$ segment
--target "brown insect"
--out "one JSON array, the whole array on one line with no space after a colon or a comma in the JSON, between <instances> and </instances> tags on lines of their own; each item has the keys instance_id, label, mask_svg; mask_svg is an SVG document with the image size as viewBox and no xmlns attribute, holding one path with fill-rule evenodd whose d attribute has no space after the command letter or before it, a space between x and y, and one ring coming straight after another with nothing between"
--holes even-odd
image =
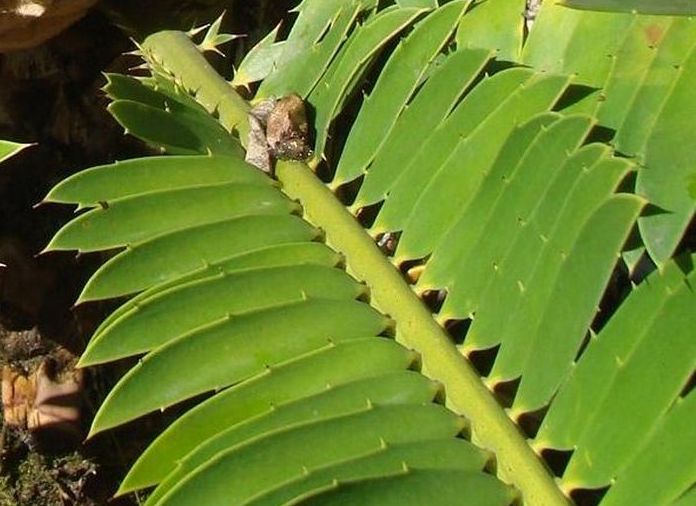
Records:
<instances>
[{"instance_id":1,"label":"brown insect","mask_svg":"<svg viewBox=\"0 0 696 506\"><path fill-rule=\"evenodd\" d=\"M265 100L253 108L249 113L250 131L247 149L246 161L266 172L271 173L273 159L305 161L312 153L309 143L309 129L304 102L300 96L293 93L282 98Z\"/></svg>"},{"instance_id":2,"label":"brown insect","mask_svg":"<svg viewBox=\"0 0 696 506\"><path fill-rule=\"evenodd\" d=\"M299 95L293 93L277 101L268 116L266 124L266 135L268 144L274 157L280 159L305 160L312 154L309 144L309 129L304 102Z\"/></svg>"}]
</instances>

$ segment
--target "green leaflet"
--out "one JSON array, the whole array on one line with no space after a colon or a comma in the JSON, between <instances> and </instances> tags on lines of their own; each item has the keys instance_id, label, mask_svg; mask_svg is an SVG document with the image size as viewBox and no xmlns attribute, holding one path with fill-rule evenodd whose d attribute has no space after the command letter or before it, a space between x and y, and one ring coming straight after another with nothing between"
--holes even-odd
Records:
<instances>
[{"instance_id":1,"label":"green leaflet","mask_svg":"<svg viewBox=\"0 0 696 506\"><path fill-rule=\"evenodd\" d=\"M171 154L207 154L206 141L199 136L187 123L172 113L140 103L126 100L119 100L110 104L108 110L119 122L124 128L126 133L132 133L149 144Z\"/></svg>"},{"instance_id":2,"label":"green leaflet","mask_svg":"<svg viewBox=\"0 0 696 506\"><path fill-rule=\"evenodd\" d=\"M198 186L228 183L273 184L271 180L257 170L250 170L250 166L237 157L211 156L169 156L141 158L123 161L108 165L94 167L77 173L65 179L51 189L43 202L74 203L82 207L94 207L100 202L108 202L116 199L155 192Z\"/></svg>"},{"instance_id":3,"label":"green leaflet","mask_svg":"<svg viewBox=\"0 0 696 506\"><path fill-rule=\"evenodd\" d=\"M537 435L535 445L560 449L570 449L574 443L591 425L598 412L596 408L599 401L606 399L616 383L618 374L622 374L639 347L649 340L658 338L664 307L686 290L685 275L676 263L670 262L663 272L656 271L633 290L618 312L609 321L598 335L593 336L576 369L559 393Z\"/></svg>"},{"instance_id":4,"label":"green leaflet","mask_svg":"<svg viewBox=\"0 0 696 506\"><path fill-rule=\"evenodd\" d=\"M29 144L23 144L6 141L0 141L0 162L4 161L13 156L20 151L29 146Z\"/></svg>"},{"instance_id":5,"label":"green leaflet","mask_svg":"<svg viewBox=\"0 0 696 506\"><path fill-rule=\"evenodd\" d=\"M646 167L639 172L639 193L660 209L641 218L640 227L643 240L653 261L661 265L672 255L694 213L694 203L685 190L685 182L695 169L691 151L679 139L692 129L693 117L686 112L692 101L696 38L692 19L626 14L593 13L570 10L561 6L550 4L544 6L525 47L523 62L554 72L574 72L578 83L596 88L605 87L602 93L591 93L570 108L597 113L601 124L617 129L615 142L618 150L637 157ZM608 55L600 59L587 58L587 53ZM665 150L668 141L671 148Z\"/></svg>"},{"instance_id":6,"label":"green leaflet","mask_svg":"<svg viewBox=\"0 0 696 506\"><path fill-rule=\"evenodd\" d=\"M479 506L508 505L514 498L514 494L496 481L485 474L464 472L458 470L404 469L401 473L380 478L350 481L336 484L314 494L309 494L289 503L293 505L333 505L351 501L364 505L379 505L396 506L409 505L418 506L424 504L445 506L458 503L466 496L466 505ZM442 483L452 484L441 488Z\"/></svg>"},{"instance_id":7,"label":"green leaflet","mask_svg":"<svg viewBox=\"0 0 696 506\"><path fill-rule=\"evenodd\" d=\"M438 127L452 110L461 96L471 85L491 56L490 52L483 50L478 51L458 51L450 54L433 72L409 104L408 108L399 116L396 124L376 156L361 186L352 208L357 209L384 199L391 184L396 180L406 164L418 153L423 141L423 132L428 132Z\"/></svg>"},{"instance_id":8,"label":"green leaflet","mask_svg":"<svg viewBox=\"0 0 696 506\"><path fill-rule=\"evenodd\" d=\"M450 3L434 12L416 26L411 34L396 49L385 66L370 96L365 99L346 143L332 184L336 186L355 179L364 173L387 136L394 126L396 119L421 81L424 74L435 57L447 43L468 2L462 0Z\"/></svg>"},{"instance_id":9,"label":"green leaflet","mask_svg":"<svg viewBox=\"0 0 696 506\"><path fill-rule=\"evenodd\" d=\"M232 256L204 266L180 277L155 285L133 297L123 304L104 319L94 333L95 337L123 315L137 311L137 307L144 304L161 293L168 290L193 281L211 278L235 273L242 270L269 267L275 267L295 265L319 265L329 267L335 267L340 263L341 257L322 243L314 242L300 242L274 245L260 248Z\"/></svg>"},{"instance_id":10,"label":"green leaflet","mask_svg":"<svg viewBox=\"0 0 696 506\"><path fill-rule=\"evenodd\" d=\"M189 114L197 113L203 109L192 99L184 93L166 95L162 90L157 87L157 79L153 77L145 78L138 78L121 74L107 73L105 75L107 83L103 88L103 90L111 100L127 100L139 103L165 111L170 104L177 105L182 112L186 111ZM186 110L186 105L191 106L189 111ZM176 89L176 85L172 85L172 89Z\"/></svg>"},{"instance_id":11,"label":"green leaflet","mask_svg":"<svg viewBox=\"0 0 696 506\"><path fill-rule=\"evenodd\" d=\"M448 231L447 239L439 248L448 260L445 270L451 277L448 286L451 294L441 312L449 316L468 317L478 309L478 299L490 281L495 277L501 262L514 243L516 236L528 234L527 224L541 202L550 195L551 188L559 168L565 164L572 153L580 146L592 125L591 119L583 116L569 116L545 125L541 116L539 121L532 124L539 133L517 164L507 165L507 159L496 166L500 171L491 171L474 199L456 225ZM486 233L493 227L499 230L499 234ZM508 173L500 173L508 167L512 168ZM433 266L437 268L437 259L433 257Z\"/></svg>"},{"instance_id":12,"label":"green leaflet","mask_svg":"<svg viewBox=\"0 0 696 506\"><path fill-rule=\"evenodd\" d=\"M420 9L407 9L386 9L368 19L364 24L357 27L325 74L320 86L315 87L308 98L309 103L314 106L316 113L314 126L316 133L315 156L323 156L330 124L352 90L358 83L358 78L383 47L388 42L424 11Z\"/></svg>"},{"instance_id":13,"label":"green leaflet","mask_svg":"<svg viewBox=\"0 0 696 506\"><path fill-rule=\"evenodd\" d=\"M175 83L166 82L162 76L155 76L147 78L139 78L118 74L106 74L107 82L103 89L112 101L125 100L138 103L162 110L174 112L178 115L184 116L189 120L196 118L205 121L208 115L204 108L199 104L183 89ZM209 122L208 128L220 127L219 123L214 125Z\"/></svg>"},{"instance_id":14,"label":"green leaflet","mask_svg":"<svg viewBox=\"0 0 696 506\"><path fill-rule=\"evenodd\" d=\"M684 438L684 434L690 434L693 429L693 421L696 414L696 396L691 395L686 398L677 399L633 459L622 471L619 479L606 495L603 504L610 506L648 501L654 504L670 502L675 505L684 506L694 503L693 477L696 472L692 456L695 450L692 438ZM655 480L663 480L664 486L654 486Z\"/></svg>"},{"instance_id":15,"label":"green leaflet","mask_svg":"<svg viewBox=\"0 0 696 506\"><path fill-rule=\"evenodd\" d=\"M366 8L363 1L357 0L351 0L350 2L346 2L331 21L327 31L323 34L320 42L318 41L301 53L293 60L292 65L287 66L282 73L271 73L263 82L257 94L257 98L264 98L272 96L281 97L293 92L304 98L308 95L325 72L328 65L334 57L347 37L348 33L356 22L362 10ZM283 78L275 79L276 75Z\"/></svg>"},{"instance_id":16,"label":"green leaflet","mask_svg":"<svg viewBox=\"0 0 696 506\"><path fill-rule=\"evenodd\" d=\"M271 485L303 474L303 468L311 468L325 465L376 450L386 444L441 438L454 437L463 427L461 420L442 407L432 404L418 405L368 406L353 413L318 422L301 424L260 436L246 443L221 453L215 459L200 467L168 492L157 504L164 505L189 504L194 497L209 505L228 504L230 500L241 503Z\"/></svg>"},{"instance_id":17,"label":"green leaflet","mask_svg":"<svg viewBox=\"0 0 696 506\"><path fill-rule=\"evenodd\" d=\"M561 4L572 8L601 11L618 12L637 12L643 14L676 15L681 16L696 15L696 5L690 0L670 0L662 2L656 2L652 0L562 0Z\"/></svg>"},{"instance_id":18,"label":"green leaflet","mask_svg":"<svg viewBox=\"0 0 696 506\"><path fill-rule=\"evenodd\" d=\"M502 344L490 377L492 382L516 377L532 370L529 360L535 364L540 360L555 359L559 362L547 364L550 370L548 376L536 380L551 383L557 381L551 370L560 375L567 373L573 358L585 335L599 304L599 300L618 257L618 252L643 203L633 196L619 195L608 200L581 221L580 226L554 236L551 245L537 261L545 268L538 269L523 287L522 300L516 311L505 321L506 333L500 336ZM526 387L524 397L519 391L515 402L520 403L528 394L531 398L545 391L536 384L537 389ZM518 405L520 411L536 408L539 401L535 400L533 405ZM575 284L568 282L563 275L568 275ZM569 312L572 303L578 306ZM573 294L566 294L566 290L573 290Z\"/></svg>"},{"instance_id":19,"label":"green leaflet","mask_svg":"<svg viewBox=\"0 0 696 506\"><path fill-rule=\"evenodd\" d=\"M496 154L513 128L535 114L551 108L568 84L567 78L555 76L537 76L532 79L487 116L484 121L474 127L458 144L456 149L442 166L437 168L416 201L404 225L404 230L395 255L397 260L421 257L431 253L457 218L462 208L466 208L480 185L486 172L490 169ZM430 205L435 199L440 203L436 206Z\"/></svg>"},{"instance_id":20,"label":"green leaflet","mask_svg":"<svg viewBox=\"0 0 696 506\"><path fill-rule=\"evenodd\" d=\"M364 293L364 288L339 269L308 265L295 265L287 267L271 267L239 271L233 274L222 273L187 283L180 282L170 289L162 290L148 299L139 301L130 312L124 313L116 320L94 334L80 361L81 366L93 365L152 350L189 332L227 317L231 319L257 309L284 304L308 298L352 299Z\"/></svg>"},{"instance_id":21,"label":"green leaflet","mask_svg":"<svg viewBox=\"0 0 696 506\"><path fill-rule=\"evenodd\" d=\"M645 162L646 169L638 172L637 191L648 199L651 204L659 208L658 212L643 217L639 222L641 233L645 239L647 252L659 264L663 264L674 252L696 213L696 202L689 193L687 188L688 182L696 173L696 157L692 149L688 147L691 137L689 133L693 127L693 115L688 113L688 104L692 104L696 97L696 91L693 84L696 79L696 44L677 77L670 94L657 117L652 134L646 145Z\"/></svg>"},{"instance_id":22,"label":"green leaflet","mask_svg":"<svg viewBox=\"0 0 696 506\"><path fill-rule=\"evenodd\" d=\"M644 156L646 143L650 136L662 106L670 94L673 83L679 76L684 57L696 41L690 30L690 22L686 19L660 18L642 16L635 17L622 45L617 51L614 63L605 86L604 94L606 99L599 104L598 113L604 123L617 130L615 145L623 152L637 155L641 160Z\"/></svg>"},{"instance_id":23,"label":"green leaflet","mask_svg":"<svg viewBox=\"0 0 696 506\"><path fill-rule=\"evenodd\" d=\"M404 229L396 254L396 262L421 257L431 252L474 195L485 174L495 159L495 155L516 123L547 109L555 102L567 83L566 79L553 76L535 78L525 69L512 69L502 72L475 88L441 126L434 132L397 181L371 229L375 232ZM436 194L438 206L431 205ZM467 160L466 171L462 165L462 160ZM493 97L504 97L502 103Z\"/></svg>"},{"instance_id":24,"label":"green leaflet","mask_svg":"<svg viewBox=\"0 0 696 506\"><path fill-rule=\"evenodd\" d=\"M555 113L541 113L522 125L515 128L502 147L490 171L486 176L479 190L452 229L451 237L456 237L456 241L443 241L433 253L417 283L417 288L420 293L428 290L445 288L450 291L455 277L455 271L463 265L459 261L460 255L472 254L475 250L475 238L483 235L486 221L497 202L503 200L503 196L507 189L507 183L522 162L528 159L527 154L530 150L536 137L543 134L542 128L558 120L560 116ZM439 314L440 318L444 320L468 315L464 308L455 303L456 293L452 293L448 300L448 307L443 307ZM486 278L492 278L488 272Z\"/></svg>"},{"instance_id":25,"label":"green leaflet","mask_svg":"<svg viewBox=\"0 0 696 506\"><path fill-rule=\"evenodd\" d=\"M486 0L476 2L460 23L456 35L457 47L461 49L468 48L482 48L495 50L500 60L519 61L522 48L525 21L522 15L525 9L526 2L521 0Z\"/></svg>"},{"instance_id":26,"label":"green leaflet","mask_svg":"<svg viewBox=\"0 0 696 506\"><path fill-rule=\"evenodd\" d=\"M266 434L291 426L328 420L333 417L345 415L360 411L370 404L382 405L421 404L431 402L438 390L436 385L417 373L404 371L387 375L376 376L335 387L328 385L326 390L318 394L285 404L274 405L272 409L240 424L232 426L204 442L187 455L148 498L147 504L157 504L158 500L187 476L222 452Z\"/></svg>"},{"instance_id":27,"label":"green leaflet","mask_svg":"<svg viewBox=\"0 0 696 506\"><path fill-rule=\"evenodd\" d=\"M560 260L559 252L567 254L572 248L581 229L589 218L604 201L610 197L631 166L626 161L615 159L601 159L593 163L591 159L608 154L608 149L596 146L584 148L580 160L580 165L569 164L566 169L579 171L576 181L569 181L571 187L565 190L566 197L555 203L552 194L530 221L527 228L536 232L531 238L521 234L518 244L521 248L512 249L511 254L500 263L498 273L489 290L483 297L471 329L463 347L465 351L490 348L505 340L496 361L496 371L490 376L493 381L504 381L514 378L516 373L507 373L502 366L506 355L512 360L526 350L528 334L515 331L515 324L519 321L533 323L535 317L533 300L542 294L532 287L548 286L553 280ZM443 308L442 317L452 314ZM589 155L587 162L581 159Z\"/></svg>"},{"instance_id":28,"label":"green leaflet","mask_svg":"<svg viewBox=\"0 0 696 506\"><path fill-rule=\"evenodd\" d=\"M561 267L558 280L548 292L548 298L543 312L539 313L540 319L535 322L528 318L516 331L521 332L530 331L529 347L520 360L522 380L510 414L533 411L547 404L571 369L573 360L594 317L618 257L618 253L645 202L634 195L619 194L608 201L590 219L578 238L576 247L569 251Z\"/></svg>"},{"instance_id":29,"label":"green leaflet","mask_svg":"<svg viewBox=\"0 0 696 506\"><path fill-rule=\"evenodd\" d=\"M324 71L324 67L344 41L345 31L354 20L357 13L375 8L378 3L374 0L352 0L348 2L341 0L305 0L294 9L298 16L287 39L282 42L282 50L276 54L271 72L266 75L255 96L257 100L274 96L283 96L291 92L297 92L304 96L310 91L314 82L320 78ZM289 75L289 81L285 81L285 75Z\"/></svg>"},{"instance_id":30,"label":"green leaflet","mask_svg":"<svg viewBox=\"0 0 696 506\"><path fill-rule=\"evenodd\" d=\"M247 53L239 66L236 70L231 84L236 87L241 86L248 87L249 84L256 82L264 78L272 71L276 61L280 56L284 49L284 42L276 42L277 36L280 26L275 26L277 27L270 32L255 46Z\"/></svg>"},{"instance_id":31,"label":"green leaflet","mask_svg":"<svg viewBox=\"0 0 696 506\"><path fill-rule=\"evenodd\" d=\"M643 478L651 481L682 476L673 481L673 488L662 491L665 498L675 499L690 486L687 477L692 471L690 452L691 442L676 446L675 442L669 443L674 452L665 466L656 466L652 463L648 478L646 465L636 458L643 452L661 455L665 450L655 445L664 444L679 433L664 430L663 425L680 424L687 411L693 412L693 400L679 399L683 388L689 381L696 359L696 348L692 340L694 295L690 286L695 276L692 267L693 257L682 257L668 264L662 272L655 272L635 289L605 327L591 342L553 404L538 435L536 444L543 447L566 448L572 445L577 447L563 477L565 486L594 488L606 485L614 478L621 484L623 469L638 468L627 473L643 473ZM618 488L617 494L626 494L629 490ZM641 486L634 481L633 486L640 490ZM669 362L670 368L661 367Z\"/></svg>"},{"instance_id":32,"label":"green leaflet","mask_svg":"<svg viewBox=\"0 0 696 506\"><path fill-rule=\"evenodd\" d=\"M109 201L100 201L101 206L83 214L62 228L54 237L46 248L53 250L68 250L73 249L85 252L109 249L141 242L166 233L233 218L251 215L281 215L299 211L299 206L285 198L276 188L265 184L246 184L233 183L221 185L202 186L143 194Z\"/></svg>"},{"instance_id":33,"label":"green leaflet","mask_svg":"<svg viewBox=\"0 0 696 506\"><path fill-rule=\"evenodd\" d=\"M521 61L541 71L567 74L572 72L575 77L574 83L592 87L584 91L579 90L576 97L569 101L569 110L575 112L594 113L600 101L610 98L600 97L599 88L604 85L617 59L616 56L635 21L635 16L611 15L574 11L554 4L548 4L542 6L523 50ZM587 58L587 53L596 52L597 58ZM593 37L587 37L590 32Z\"/></svg>"},{"instance_id":34,"label":"green leaflet","mask_svg":"<svg viewBox=\"0 0 696 506\"><path fill-rule=\"evenodd\" d=\"M299 218L288 215L252 215L193 227L168 233L143 243L133 244L101 266L87 284L77 302L116 297L142 291L152 286L191 272L233 255L251 251L263 246L313 240L319 233Z\"/></svg>"},{"instance_id":35,"label":"green leaflet","mask_svg":"<svg viewBox=\"0 0 696 506\"><path fill-rule=\"evenodd\" d=\"M426 137L413 157L405 162L398 176L393 179L388 190L389 196L371 228L373 234L390 231L401 230L419 195L436 170L444 164L455 150L461 139L465 137L490 114L491 104L502 97L506 97L519 88L533 76L530 69L516 68L501 72L490 78L485 78L461 101L453 112L435 130L426 133Z\"/></svg>"},{"instance_id":36,"label":"green leaflet","mask_svg":"<svg viewBox=\"0 0 696 506\"><path fill-rule=\"evenodd\" d=\"M199 153L217 153L225 155L238 155L242 153L240 144L217 122L211 121L207 111L177 85L169 83L163 83L161 78L140 79L114 74L108 74L104 90L113 101L109 109L120 124L125 128L126 132L170 153L190 154L192 150Z\"/></svg>"},{"instance_id":37,"label":"green leaflet","mask_svg":"<svg viewBox=\"0 0 696 506\"><path fill-rule=\"evenodd\" d=\"M176 462L204 441L227 428L270 410L272 406L314 395L324 391L328 385L340 386L345 383L405 369L415 361L415 355L391 340L371 337L335 343L329 343L320 349L268 368L251 378L212 397L191 410L176 421L160 435L140 457L122 483L118 493L122 493L158 483L174 468Z\"/></svg>"},{"instance_id":38,"label":"green leaflet","mask_svg":"<svg viewBox=\"0 0 696 506\"><path fill-rule=\"evenodd\" d=\"M389 445L378 450L346 461L312 470L306 475L285 483L279 487L260 493L247 503L251 506L269 506L286 503L311 491L324 489L334 484L336 480L342 482L373 478L403 472L404 467L423 469L457 469L471 471L481 470L485 462L485 454L463 439L448 440L431 440Z\"/></svg>"},{"instance_id":39,"label":"green leaflet","mask_svg":"<svg viewBox=\"0 0 696 506\"><path fill-rule=\"evenodd\" d=\"M90 434L102 431L201 393L220 389L247 378L262 371L265 367L320 348L326 343L377 335L386 329L388 321L364 303L323 299L310 299L302 301L284 304L222 319L176 339L150 353L123 377L110 393L95 416ZM181 364L185 364L188 371L182 370ZM319 315L330 317L318 319Z\"/></svg>"}]
</instances>

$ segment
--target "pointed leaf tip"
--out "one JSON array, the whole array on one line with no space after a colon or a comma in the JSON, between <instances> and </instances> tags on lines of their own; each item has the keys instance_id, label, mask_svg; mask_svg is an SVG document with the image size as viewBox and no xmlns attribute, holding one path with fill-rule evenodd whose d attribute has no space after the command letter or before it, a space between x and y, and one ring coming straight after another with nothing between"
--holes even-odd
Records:
<instances>
[{"instance_id":1,"label":"pointed leaf tip","mask_svg":"<svg viewBox=\"0 0 696 506\"><path fill-rule=\"evenodd\" d=\"M212 51L222 56L226 56L217 47L221 45L241 37L244 35L220 33L221 24L225 13L224 11L213 23L208 26L203 27L191 31L188 33L192 36L198 33L207 27L207 30L202 41L197 46L201 52Z\"/></svg>"},{"instance_id":2,"label":"pointed leaf tip","mask_svg":"<svg viewBox=\"0 0 696 506\"><path fill-rule=\"evenodd\" d=\"M34 145L36 143L16 143L8 141L0 141L0 163L4 161L18 153L27 147Z\"/></svg>"}]
</instances>

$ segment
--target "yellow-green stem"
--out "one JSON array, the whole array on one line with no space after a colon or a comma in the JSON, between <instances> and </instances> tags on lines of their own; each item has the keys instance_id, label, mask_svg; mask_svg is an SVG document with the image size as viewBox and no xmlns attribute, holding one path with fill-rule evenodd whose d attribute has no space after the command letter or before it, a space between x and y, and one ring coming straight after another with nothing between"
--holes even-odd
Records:
<instances>
[{"instance_id":1,"label":"yellow-green stem","mask_svg":"<svg viewBox=\"0 0 696 506\"><path fill-rule=\"evenodd\" d=\"M216 112L220 123L230 132L236 130L242 145L246 145L249 127L247 117L247 113L250 108L248 104L234 89L231 84L222 78L207 61L186 33L177 31L161 31L148 36L142 44L143 56L150 62L160 66L175 77L178 83L195 94L196 100L210 112Z\"/></svg>"},{"instance_id":2,"label":"yellow-green stem","mask_svg":"<svg viewBox=\"0 0 696 506\"><path fill-rule=\"evenodd\" d=\"M395 320L397 327L397 339L405 346L419 352L422 357L424 374L444 384L448 407L468 419L471 424L473 442L496 453L499 477L521 489L525 503L529 505L566 505L568 501L538 457L530 447L520 431L502 409L470 363L462 356L426 307L355 219L305 164L290 162L278 162L276 169L277 177L283 185L283 190L303 205L307 220L325 231L327 243L345 256L348 271L369 286L373 305Z\"/></svg>"}]
</instances>

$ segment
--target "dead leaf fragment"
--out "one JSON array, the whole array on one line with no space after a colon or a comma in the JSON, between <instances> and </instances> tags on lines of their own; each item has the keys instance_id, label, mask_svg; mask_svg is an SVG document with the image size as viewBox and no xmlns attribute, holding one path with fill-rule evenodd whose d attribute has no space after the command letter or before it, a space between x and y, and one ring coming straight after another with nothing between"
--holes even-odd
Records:
<instances>
[{"instance_id":1,"label":"dead leaf fragment","mask_svg":"<svg viewBox=\"0 0 696 506\"><path fill-rule=\"evenodd\" d=\"M34 432L45 429L53 429L73 433L79 430L81 394L84 384L84 375L82 370L73 368L75 360L71 360L72 365L58 370L56 363L70 355L68 351L60 348L53 356L44 358L36 369L27 373L16 369L9 365L2 366L2 404L5 424Z\"/></svg>"},{"instance_id":2,"label":"dead leaf fragment","mask_svg":"<svg viewBox=\"0 0 696 506\"><path fill-rule=\"evenodd\" d=\"M34 380L29 377L7 365L2 368L2 392L3 418L5 424L14 427L25 428L27 424L27 416L36 394Z\"/></svg>"}]
</instances>

